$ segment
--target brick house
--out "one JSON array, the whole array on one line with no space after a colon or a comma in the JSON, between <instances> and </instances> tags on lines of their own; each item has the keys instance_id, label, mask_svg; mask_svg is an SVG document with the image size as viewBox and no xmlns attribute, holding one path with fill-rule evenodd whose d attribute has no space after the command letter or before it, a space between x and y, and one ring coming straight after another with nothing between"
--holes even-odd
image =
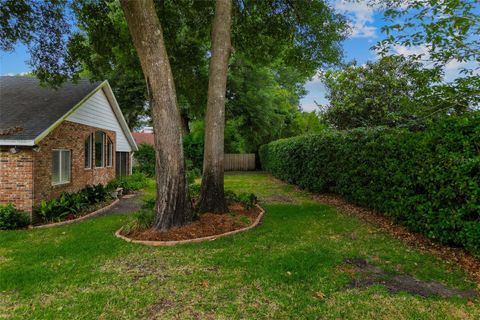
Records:
<instances>
[{"instance_id":1,"label":"brick house","mask_svg":"<svg viewBox=\"0 0 480 320\"><path fill-rule=\"evenodd\" d=\"M81 80L77 83L67 83L56 90L39 86L37 78L27 77L0 77L0 204L13 203L19 209L29 212L42 201L58 197L63 192L73 192L93 184L106 184L116 176L130 174L132 154L137 147L108 82L91 83L87 80Z\"/></svg>"}]
</instances>

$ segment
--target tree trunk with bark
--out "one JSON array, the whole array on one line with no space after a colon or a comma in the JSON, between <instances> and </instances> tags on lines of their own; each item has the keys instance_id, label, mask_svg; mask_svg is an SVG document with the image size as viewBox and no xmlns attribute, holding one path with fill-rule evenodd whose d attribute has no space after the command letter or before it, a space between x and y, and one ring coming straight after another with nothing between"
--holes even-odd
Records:
<instances>
[{"instance_id":1,"label":"tree trunk with bark","mask_svg":"<svg viewBox=\"0 0 480 320\"><path fill-rule=\"evenodd\" d=\"M182 138L182 128L180 115L177 105L176 95L172 73L164 41L161 25L156 12L153 0L120 0L135 47L139 57L148 88L154 133L156 158L156 182L157 188L156 213L153 228L159 230L165 230L184 225L192 221L192 207L188 192Z\"/></svg>"},{"instance_id":2,"label":"tree trunk with bark","mask_svg":"<svg viewBox=\"0 0 480 320\"><path fill-rule=\"evenodd\" d=\"M205 124L204 160L200 200L199 205L199 212L223 213L228 211L224 193L224 138L225 116L225 101L228 66L231 50L231 17L232 5L231 0L216 0L215 13L212 32L212 57L210 62L209 71L208 97Z\"/></svg>"}]
</instances>

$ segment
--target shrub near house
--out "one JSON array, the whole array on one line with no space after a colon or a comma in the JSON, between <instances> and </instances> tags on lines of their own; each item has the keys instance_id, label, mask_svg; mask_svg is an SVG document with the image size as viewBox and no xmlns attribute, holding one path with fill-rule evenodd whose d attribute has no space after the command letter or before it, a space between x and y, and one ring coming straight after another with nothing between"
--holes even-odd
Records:
<instances>
[{"instance_id":1,"label":"shrub near house","mask_svg":"<svg viewBox=\"0 0 480 320\"><path fill-rule=\"evenodd\" d=\"M93 186L88 186L78 192L69 193L65 192L58 198L47 201L43 200L40 205L35 211L44 223L60 221L68 219L74 219L95 210L95 206L103 203L110 199L109 193L109 189L106 188L101 184Z\"/></svg>"},{"instance_id":2,"label":"shrub near house","mask_svg":"<svg viewBox=\"0 0 480 320\"><path fill-rule=\"evenodd\" d=\"M29 215L25 212L19 211L13 204L1 205L0 203L0 230L4 230L22 228L28 225L30 220Z\"/></svg>"},{"instance_id":3,"label":"shrub near house","mask_svg":"<svg viewBox=\"0 0 480 320\"><path fill-rule=\"evenodd\" d=\"M35 211L44 223L55 222L65 220L69 220L77 218L96 210L112 201L112 193L118 188L122 188L124 192L130 192L139 190L147 186L148 182L147 177L139 172L134 175L117 177L105 186L101 184L88 186L78 192L68 193L64 193L58 198L47 201L42 201L40 206L37 207Z\"/></svg>"},{"instance_id":4,"label":"shrub near house","mask_svg":"<svg viewBox=\"0 0 480 320\"><path fill-rule=\"evenodd\" d=\"M331 131L320 135L304 136L276 141L261 147L260 155L263 168L282 179L314 192L335 192L358 204L383 211L412 230L421 232L431 238L441 242L465 247L472 252L480 255L480 112L472 112L462 117L445 119L423 132L411 132L404 130L382 129L357 129L349 131Z\"/></svg>"}]
</instances>

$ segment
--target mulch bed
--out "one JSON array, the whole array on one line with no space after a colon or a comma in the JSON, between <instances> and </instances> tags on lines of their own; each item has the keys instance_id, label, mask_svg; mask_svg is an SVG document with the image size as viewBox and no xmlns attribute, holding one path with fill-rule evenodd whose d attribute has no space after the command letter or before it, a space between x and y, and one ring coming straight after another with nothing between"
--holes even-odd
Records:
<instances>
[{"instance_id":1,"label":"mulch bed","mask_svg":"<svg viewBox=\"0 0 480 320\"><path fill-rule=\"evenodd\" d=\"M219 235L232 231L244 228L253 224L261 211L257 206L251 209L246 209L242 204L233 204L229 206L230 213L220 214L205 213L201 214L199 218L190 224L177 228L166 231L157 231L152 229L142 230L133 230L129 232L122 231L120 234L134 240L159 241L172 241L187 240Z\"/></svg>"},{"instance_id":2,"label":"mulch bed","mask_svg":"<svg viewBox=\"0 0 480 320\"><path fill-rule=\"evenodd\" d=\"M402 240L409 245L431 254L443 260L460 265L473 280L480 284L480 259L473 256L461 248L456 248L443 245L432 241L422 234L412 232L403 226L396 224L388 217L377 211L356 206L348 202L338 195L332 194L322 194L313 196L319 202L338 208L342 212L358 217L383 229L397 238Z\"/></svg>"}]
</instances>

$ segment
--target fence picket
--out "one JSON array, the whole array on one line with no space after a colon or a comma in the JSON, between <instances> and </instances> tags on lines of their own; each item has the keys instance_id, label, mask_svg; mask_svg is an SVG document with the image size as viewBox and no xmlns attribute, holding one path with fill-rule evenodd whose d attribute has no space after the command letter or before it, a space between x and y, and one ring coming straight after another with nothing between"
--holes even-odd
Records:
<instances>
[{"instance_id":1,"label":"fence picket","mask_svg":"<svg viewBox=\"0 0 480 320\"><path fill-rule=\"evenodd\" d=\"M224 171L250 171L255 170L255 154L224 154Z\"/></svg>"}]
</instances>

